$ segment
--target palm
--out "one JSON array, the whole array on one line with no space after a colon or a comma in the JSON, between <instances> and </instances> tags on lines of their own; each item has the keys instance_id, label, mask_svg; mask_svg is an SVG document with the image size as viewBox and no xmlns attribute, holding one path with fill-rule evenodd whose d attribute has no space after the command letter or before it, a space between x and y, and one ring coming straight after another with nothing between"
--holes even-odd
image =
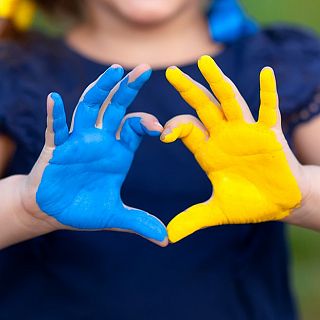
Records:
<instances>
[{"instance_id":1,"label":"palm","mask_svg":"<svg viewBox=\"0 0 320 320\"><path fill-rule=\"evenodd\" d=\"M278 190L286 190L292 181L288 179L291 175L282 146L273 131L258 123L250 124L243 122L232 124L227 122L216 128L215 134L208 139L195 155L198 162L207 173L214 188L214 195L207 205L218 207L223 214L224 218L220 223L248 223L266 221L282 218L288 214L289 208L296 206L295 199L291 201L290 197L282 197L269 186L274 184Z\"/></svg>"},{"instance_id":2,"label":"palm","mask_svg":"<svg viewBox=\"0 0 320 320\"><path fill-rule=\"evenodd\" d=\"M162 245L166 245L166 230L163 224L155 217L141 210L127 207L122 202L120 192L123 183L133 160L134 154L140 143L143 135L159 135L159 127L154 131L147 129L144 125L141 117L151 118L154 124L156 119L150 115L130 116L124 117L126 109L133 100L144 82L148 79L150 72L146 71L138 76L134 81L129 82L128 77L124 78L120 84L116 85L122 76L122 69L111 67L94 83L86 90L79 102L74 115L71 134L66 125L63 103L59 95L51 94L54 104L53 110L48 109L49 114L46 144L40 157L30 176L30 185L37 185L36 202L41 211L52 217L62 225L71 228L94 230L101 229L119 229L134 232Z\"/></svg>"},{"instance_id":3,"label":"palm","mask_svg":"<svg viewBox=\"0 0 320 320\"><path fill-rule=\"evenodd\" d=\"M38 198L42 205L43 210L55 217L63 224L72 226L77 228L96 229L105 228L109 223L111 227L112 216L125 211L120 196L120 188L127 174L134 156L133 151L130 150L113 136L106 132L93 128L81 132L81 135L76 134L72 134L68 140L62 145L57 147L43 177L43 182L42 187L44 191L42 196ZM46 184L50 184L50 188L46 188ZM38 190L41 194L42 189Z\"/></svg>"},{"instance_id":4,"label":"palm","mask_svg":"<svg viewBox=\"0 0 320 320\"><path fill-rule=\"evenodd\" d=\"M286 145L285 140L282 135L278 119L276 84L273 73L270 69L264 69L261 74L261 105L258 123L254 121L249 109L236 89L209 57L204 57L198 61L200 69L218 99L221 105L207 92L200 88L189 78L177 69L169 69L167 75L168 79L191 106L195 108L202 122L195 120L171 126L171 133L163 137L164 142L173 142L179 137L194 155L198 163L207 174L212 184L214 192L211 198L206 202L193 206L175 217L168 225L168 232L170 240L174 242L204 227L227 224L251 223L281 219L289 215L291 210L300 204L301 198L301 193L293 173L297 167L290 168L284 149Z\"/></svg>"},{"instance_id":5,"label":"palm","mask_svg":"<svg viewBox=\"0 0 320 320\"><path fill-rule=\"evenodd\" d=\"M83 165L86 169L86 171L98 172L102 174L120 174L124 176L127 174L134 155L134 150L130 150L128 146L108 132L96 128L84 129L81 133L72 133L67 141L62 145L58 146L55 150L53 157L50 161L51 166L63 166L71 170L74 166Z\"/></svg>"}]
</instances>

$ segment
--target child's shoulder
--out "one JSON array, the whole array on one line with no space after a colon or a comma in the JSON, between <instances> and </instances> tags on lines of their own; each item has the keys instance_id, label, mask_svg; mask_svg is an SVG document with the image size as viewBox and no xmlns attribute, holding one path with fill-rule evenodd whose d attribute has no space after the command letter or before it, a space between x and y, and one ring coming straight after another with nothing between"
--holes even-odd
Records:
<instances>
[{"instance_id":1,"label":"child's shoulder","mask_svg":"<svg viewBox=\"0 0 320 320\"><path fill-rule=\"evenodd\" d=\"M12 95L13 90L17 95L22 91L25 86L30 86L30 84L35 82L39 79L41 79L40 83L45 81L44 75L48 75L51 67L57 59L54 49L57 48L57 40L45 36L39 33L26 33L23 38L16 40L2 40L0 43L0 93L2 98L7 95Z\"/></svg>"},{"instance_id":2,"label":"child's shoulder","mask_svg":"<svg viewBox=\"0 0 320 320\"><path fill-rule=\"evenodd\" d=\"M10 67L19 66L28 62L31 62L32 59L36 59L41 60L46 58L50 59L54 50L51 50L57 47L58 39L51 38L37 32L29 32L22 37L18 39L14 39L2 40L0 43L0 67L3 67L5 65Z\"/></svg>"},{"instance_id":3,"label":"child's shoulder","mask_svg":"<svg viewBox=\"0 0 320 320\"><path fill-rule=\"evenodd\" d=\"M242 40L242 44L246 47L244 54L248 56L254 56L263 58L266 60L272 59L273 63L276 63L286 61L304 59L308 58L313 60L320 58L320 43L318 35L310 29L295 26L278 24L262 28L259 32L252 36ZM310 61L304 61L304 63L308 63Z\"/></svg>"},{"instance_id":4,"label":"child's shoulder","mask_svg":"<svg viewBox=\"0 0 320 320\"><path fill-rule=\"evenodd\" d=\"M62 80L66 78L64 67L67 63L62 59L63 51L62 41L58 39L53 39L38 33L27 33L23 38L18 41L14 40L2 40L0 43L0 95L1 99L0 110L0 133L8 135L18 143L25 146L33 146L38 143L29 139L35 136L35 131L43 130L42 125L45 116L45 101L47 94L51 91L57 91ZM62 82L61 86L66 84ZM33 131L33 135L29 133Z\"/></svg>"},{"instance_id":5,"label":"child's shoulder","mask_svg":"<svg viewBox=\"0 0 320 320\"><path fill-rule=\"evenodd\" d=\"M299 110L302 106L306 106L312 102L319 89L320 81L320 42L317 34L310 30L300 27L284 25L275 25L260 30L260 32L254 36L245 40L245 50L244 55L247 62L260 68L266 66L271 66L275 71L277 78L280 100L281 98L282 110L286 113L291 113ZM256 74L258 68L254 71Z\"/></svg>"},{"instance_id":6,"label":"child's shoulder","mask_svg":"<svg viewBox=\"0 0 320 320\"><path fill-rule=\"evenodd\" d=\"M28 32L20 40L6 40L0 42L0 95L3 97L8 95L12 96L13 89L17 96L27 94L29 98L47 94L49 90L57 90L61 87L67 86L70 76L74 70L77 70L78 65L73 62L73 57L61 38L53 38L37 32Z\"/></svg>"},{"instance_id":7,"label":"child's shoulder","mask_svg":"<svg viewBox=\"0 0 320 320\"><path fill-rule=\"evenodd\" d=\"M285 24L275 24L273 25L262 28L258 34L258 37L262 37L274 43L280 44L284 44L290 42L297 42L297 43L301 41L309 43L310 41L315 42L319 42L319 37L313 30L303 27L295 25Z\"/></svg>"},{"instance_id":8,"label":"child's shoulder","mask_svg":"<svg viewBox=\"0 0 320 320\"><path fill-rule=\"evenodd\" d=\"M0 42L0 79L4 77L10 81L19 81L23 79L30 78L36 79L39 77L48 76L63 73L63 68L71 64L68 61L72 59L62 39L58 38L53 38L37 32L28 32L22 39L16 40L6 40Z\"/></svg>"},{"instance_id":9,"label":"child's shoulder","mask_svg":"<svg viewBox=\"0 0 320 320\"><path fill-rule=\"evenodd\" d=\"M320 103L315 100L319 101L320 87L320 41L318 35L314 32L308 29L300 27L288 25L279 24L262 28L254 35L242 39L231 45L231 51L232 57L231 62L235 69L239 79L245 79L245 81L238 81L238 86L243 92L247 92L248 97L254 95L259 85L258 76L261 69L266 66L270 66L274 69L277 80L281 111L285 118L290 124L290 128L294 128L298 124L307 121L320 114ZM256 96L255 108L258 112L259 98L260 97Z\"/></svg>"},{"instance_id":10,"label":"child's shoulder","mask_svg":"<svg viewBox=\"0 0 320 320\"><path fill-rule=\"evenodd\" d=\"M320 92L320 43L318 35L314 32L310 30L293 26L281 25L277 25L261 30L251 44L251 51L256 53L257 58L261 57L265 64L273 67L276 72L281 111L285 115L289 131L299 124L307 121L320 114L319 96Z\"/></svg>"}]
</instances>

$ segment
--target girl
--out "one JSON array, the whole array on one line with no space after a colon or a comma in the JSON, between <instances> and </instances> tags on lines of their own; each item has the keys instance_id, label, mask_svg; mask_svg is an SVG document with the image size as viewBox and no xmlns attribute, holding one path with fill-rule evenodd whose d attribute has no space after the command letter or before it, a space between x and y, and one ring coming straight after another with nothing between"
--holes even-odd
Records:
<instances>
[{"instance_id":1,"label":"girl","mask_svg":"<svg viewBox=\"0 0 320 320\"><path fill-rule=\"evenodd\" d=\"M48 92L54 90L62 94L65 100L67 118L70 125L72 109L85 85L90 82L110 64L119 63L130 68L142 62L148 62L155 70L151 78L131 107L131 111L146 111L157 116L162 123L181 113L184 105L164 78L164 69L170 65L178 65L198 82L207 85L199 75L194 61L204 53L213 55L243 94L256 118L259 104L259 86L256 75L263 66L271 65L278 75L280 100L287 136L302 161L315 164L320 162L319 148L313 147L319 143L318 106L319 42L312 34L286 27L275 27L253 33L253 26L247 28L247 19L233 8L237 3L226 1L233 6L219 6L222 2L216 1L217 9L225 11L210 11L209 18L204 14L201 1L191 0L123 1L107 0L55 2L38 0L37 4L51 13L71 13L75 23L62 39L50 39L38 33L25 33L20 42L8 41L2 43L1 86L1 155L1 167L4 174L28 173L40 153L43 142L45 111L42 106ZM104 233L72 233L61 231L37 238L2 251L0 260L1 288L0 310L8 318L78 318L143 319L182 318L187 319L215 317L219 319L295 319L296 313L288 280L287 252L283 224L272 222L258 225L225 226L203 230L164 250L126 234ZM192 157L182 145L166 145L147 138L138 151L122 191L123 200L126 204L152 212L166 224L179 212L193 204L207 200L211 193L211 185ZM245 31L244 38L236 34L224 44L215 41L215 31L223 28L222 35L234 35L234 30ZM213 31L209 33L208 20ZM22 307L16 308L17 300Z\"/></svg>"}]
</instances>

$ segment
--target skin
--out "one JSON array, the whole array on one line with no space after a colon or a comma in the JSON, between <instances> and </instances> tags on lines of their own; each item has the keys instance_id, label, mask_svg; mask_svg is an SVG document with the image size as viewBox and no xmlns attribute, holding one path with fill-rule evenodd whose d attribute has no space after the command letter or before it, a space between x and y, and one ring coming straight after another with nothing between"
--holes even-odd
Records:
<instances>
[{"instance_id":1,"label":"skin","mask_svg":"<svg viewBox=\"0 0 320 320\"><path fill-rule=\"evenodd\" d=\"M164 68L170 65L181 65L194 62L200 56L204 54L215 55L223 50L222 46L213 42L209 35L205 17L202 10L202 0L159 0L155 1L143 0L126 0L122 1L112 0L92 0L84 1L86 16L83 22L76 25L65 35L67 43L78 52L92 59L102 63L109 64L117 62L129 68L143 62L147 62L154 68ZM316 147L320 145L320 117L316 117L312 122L297 127L294 133L295 147L300 160L305 164L320 164L320 149ZM15 220L28 220L23 225L22 232L11 233L11 243L16 242L47 232L47 222L44 228L39 225L39 232L34 226L38 221L29 221L29 215L22 214L23 218ZM15 148L14 142L9 138L0 135L0 148L1 152L0 165L0 174L3 175L14 152ZM313 190L320 190L316 183L317 172L317 167L310 167L312 172L308 177L311 190L307 198L311 208L303 207L302 212L308 212L307 216L313 216L318 215L314 208L318 209L319 205L313 207L317 197ZM15 186L18 179L25 179L16 177L11 180L4 180L0 182L8 193L5 198L20 203L17 199L11 199L10 194L17 194L9 186ZM300 210L294 210L298 213L293 215L297 217L292 223L303 225L309 225L305 220L312 221L312 219L300 219L305 214L300 214ZM163 48L171 48L167 53L163 55ZM8 214L1 220L8 223ZM189 116L183 116L180 121L188 120Z\"/></svg>"},{"instance_id":2,"label":"skin","mask_svg":"<svg viewBox=\"0 0 320 320\"><path fill-rule=\"evenodd\" d=\"M202 8L203 1L197 0L159 0L155 1L143 0L127 0L121 1L111 0L84 1L86 15L84 20L73 27L65 36L66 40L71 47L93 60L106 64L119 63L127 68L131 68L141 63L148 63L154 68L165 68L170 65L181 65L196 61L199 56L210 53L211 57L224 49L221 45L214 43L210 37ZM299 160L306 164L320 165L320 149L314 147L320 144L320 117L315 117L312 121L297 127L294 133L295 150ZM4 142L4 138L0 135L0 147L6 156L0 158L0 174L4 173L5 168L13 154L13 149ZM164 56L163 48L171 48ZM190 43L196 44L190 47Z\"/></svg>"},{"instance_id":3,"label":"skin","mask_svg":"<svg viewBox=\"0 0 320 320\"><path fill-rule=\"evenodd\" d=\"M210 53L214 55L222 50L222 46L213 42L210 37L208 30L206 18L203 14L203 1L195 0L158 0L154 1L142 0L135 1L131 0L120 1L112 0L86 1L86 20L82 23L77 25L66 34L66 40L71 47L94 60L104 63L118 63L129 69L141 63L149 63L153 69L164 68L172 64L182 65L195 62L202 54ZM163 50L170 47L170 50Z\"/></svg>"},{"instance_id":4,"label":"skin","mask_svg":"<svg viewBox=\"0 0 320 320\"><path fill-rule=\"evenodd\" d=\"M70 133L66 124L62 98L56 93L49 95L47 111L48 115L45 145L37 162L29 175L12 176L0 182L0 189L4 197L0 207L0 249L15 243L57 230L112 230L134 232L161 246L168 245L166 228L157 218L141 210L127 207L122 202L120 195L121 187L143 135L159 136L163 128L154 116L143 113L125 115L125 111L150 75L150 66L140 65L122 79L123 69L118 65L113 65L85 90L75 110Z\"/></svg>"},{"instance_id":5,"label":"skin","mask_svg":"<svg viewBox=\"0 0 320 320\"><path fill-rule=\"evenodd\" d=\"M126 0L122 1L112 0L96 0L87 2L87 19L82 23L74 27L66 36L69 45L90 58L105 63L119 63L127 67L131 67L141 63L148 63L154 68L166 68L171 65L182 65L195 62L201 55L208 54L213 56L224 50L222 46L213 42L209 34L206 19L203 13L203 1L197 0L159 0L155 1L143 0ZM293 134L295 150L299 160L306 164L320 165L320 149L316 147L320 144L320 117L318 116L310 122L298 126ZM164 55L163 48L171 48ZM190 43L195 44L190 47ZM125 54L129 51L130 55Z\"/></svg>"},{"instance_id":6,"label":"skin","mask_svg":"<svg viewBox=\"0 0 320 320\"><path fill-rule=\"evenodd\" d=\"M271 68L263 69L260 76L261 103L258 122L254 120L248 106L232 82L222 72L210 56L202 56L198 62L199 69L211 88L218 101L206 90L176 67L168 68L166 75L168 80L180 94L184 100L192 106L197 112L201 122L189 115L187 122L183 116L178 116L167 123L161 137L162 141L169 144L180 138L189 150L194 154L195 158L207 175L212 184L214 192L208 201L193 206L176 216L168 225L169 238L171 242L176 242L198 230L206 227L227 224L253 223L287 219L288 222L294 210L300 208L304 199L308 198L310 187L308 168L301 166L289 148L281 129L281 118L278 106L278 99L275 76ZM316 215L314 220L308 222L308 226L312 225L320 230L320 216Z\"/></svg>"},{"instance_id":7,"label":"skin","mask_svg":"<svg viewBox=\"0 0 320 320\"><path fill-rule=\"evenodd\" d=\"M27 176L12 176L0 181L0 191L4 196L0 206L0 249L15 243L57 230L95 230L99 229L135 232L162 246L168 245L167 237L158 239L158 231L165 227L156 218L144 213L144 217L135 221L132 209L124 215L108 198L108 193L114 194L120 190L121 183L117 183L111 188L107 187L109 182L114 180L113 175L127 174L118 165L124 161L130 165L131 157L122 156L118 160L119 150L112 155L113 145L120 144L130 152L135 152L143 133L162 132L161 140L168 144L180 138L206 172L216 191L207 202L193 206L175 217L168 225L168 231L171 242L175 242L204 227L232 223L249 223L273 220L281 220L304 227L320 230L320 167L301 166L289 148L281 130L275 79L272 69L266 67L261 73L261 105L258 123L254 121L249 108L231 81L226 78L208 55L199 60L200 70L209 83L219 102L205 89L175 67L168 69L167 78L183 97L197 112L202 122L192 116L179 116L170 120L163 129L153 116L141 113L123 116L120 106L131 103L122 98L116 102L117 96L123 86L119 84L110 92L110 82L105 83L102 76L85 91L76 109L71 134L67 130L61 97L56 94L48 96L48 121L45 146L31 173ZM139 74L145 74L145 66L139 66L129 77L139 80ZM75 190L86 200L78 206L79 200L73 196ZM109 120L110 116L121 121L116 128ZM109 139L111 127L113 139L105 145L105 141ZM97 188L91 188L97 185L101 177L104 183ZM117 216L120 212L121 224L117 223ZM102 110L102 126L98 127ZM84 174L85 183L78 184ZM107 108L103 109L104 103L109 103ZM90 208L91 198L95 205ZM64 188L67 183L73 188ZM113 101L118 106L114 110ZM102 222L107 216L107 223ZM108 162L110 158L116 160Z\"/></svg>"}]
</instances>

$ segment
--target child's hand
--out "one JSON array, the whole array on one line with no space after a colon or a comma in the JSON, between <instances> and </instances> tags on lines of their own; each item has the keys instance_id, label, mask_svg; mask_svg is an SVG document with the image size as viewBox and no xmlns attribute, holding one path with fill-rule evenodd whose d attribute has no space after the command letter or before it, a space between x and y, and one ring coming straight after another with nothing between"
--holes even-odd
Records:
<instances>
[{"instance_id":1,"label":"child's hand","mask_svg":"<svg viewBox=\"0 0 320 320\"><path fill-rule=\"evenodd\" d=\"M197 112L202 122L191 116L179 116L169 121L166 125L161 138L163 142L170 143L180 138L186 146L194 155L199 164L207 174L212 184L214 191L212 196L207 202L195 205L175 217L168 225L169 240L174 243L202 228L225 224L255 223L272 220L280 220L290 215L291 210L299 206L303 195L307 189L307 183L302 172L301 167L290 150L283 135L281 128L275 77L271 68L264 68L261 73L261 102L259 120L255 122L247 105L231 81L227 79L211 58L204 55L199 61L199 68L220 103L220 105L209 92L180 71L178 68L172 67L167 70L167 79L179 92L184 100L188 102Z\"/></svg>"},{"instance_id":2,"label":"child's hand","mask_svg":"<svg viewBox=\"0 0 320 320\"><path fill-rule=\"evenodd\" d=\"M62 99L58 94L54 93L48 97L48 122L46 134L46 144L37 163L26 181L26 185L22 193L22 199L24 206L34 217L47 220L56 228L91 230L108 229L127 231L136 233L162 246L167 245L167 234L165 226L155 217L141 210L127 207L121 200L120 189L132 162L135 152L138 147L143 135L159 136L163 129L155 117L147 114L132 114L124 117L127 108L132 102L142 86L149 78L151 71L148 66L142 65L133 70L129 75L122 79L123 69L119 66L115 65L110 68L95 82L88 87L81 98L74 114L71 133L67 127Z\"/></svg>"}]
</instances>

